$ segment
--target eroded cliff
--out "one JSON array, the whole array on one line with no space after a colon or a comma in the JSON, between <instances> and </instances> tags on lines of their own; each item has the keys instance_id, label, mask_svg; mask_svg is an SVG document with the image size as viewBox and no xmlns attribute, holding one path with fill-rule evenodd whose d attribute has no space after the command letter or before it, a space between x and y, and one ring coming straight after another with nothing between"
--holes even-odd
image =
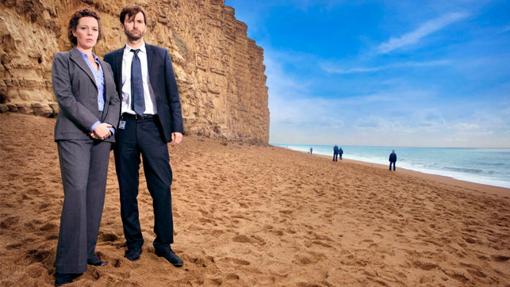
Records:
<instances>
[{"instance_id":1,"label":"eroded cliff","mask_svg":"<svg viewBox=\"0 0 510 287\"><path fill-rule=\"evenodd\" d=\"M148 19L148 30L145 38L147 42L168 48L172 57L181 97L186 133L253 143L267 143L269 130L268 93L263 61L263 49L247 36L247 25L235 19L233 8L225 6L223 0L147 0L136 2L146 10ZM99 12L104 36L94 50L100 57L108 51L122 47L125 39L117 16L123 6L132 3L127 1L29 0L6 0L0 2L0 110L50 116L59 111L51 88L51 63L55 52L69 49L66 31L70 15L80 8L89 7Z\"/></svg>"}]
</instances>

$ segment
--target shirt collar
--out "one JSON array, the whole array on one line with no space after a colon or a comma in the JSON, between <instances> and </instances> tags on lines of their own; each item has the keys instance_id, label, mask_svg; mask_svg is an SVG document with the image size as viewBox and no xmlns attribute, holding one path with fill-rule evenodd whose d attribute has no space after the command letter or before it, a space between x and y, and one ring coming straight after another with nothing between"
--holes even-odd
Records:
<instances>
[{"instance_id":1,"label":"shirt collar","mask_svg":"<svg viewBox=\"0 0 510 287\"><path fill-rule=\"evenodd\" d=\"M146 47L145 42L138 48L136 48L140 50L140 52L145 53L146 53ZM125 50L125 51L130 52L132 48L133 49L135 49L131 47L126 43Z\"/></svg>"},{"instance_id":2,"label":"shirt collar","mask_svg":"<svg viewBox=\"0 0 510 287\"><path fill-rule=\"evenodd\" d=\"M88 59L88 55L87 54L82 52L81 50L77 49L75 49L79 51L82 56L82 57L87 63ZM95 62L99 63L99 57L93 53L92 52L93 59L94 57Z\"/></svg>"}]
</instances>

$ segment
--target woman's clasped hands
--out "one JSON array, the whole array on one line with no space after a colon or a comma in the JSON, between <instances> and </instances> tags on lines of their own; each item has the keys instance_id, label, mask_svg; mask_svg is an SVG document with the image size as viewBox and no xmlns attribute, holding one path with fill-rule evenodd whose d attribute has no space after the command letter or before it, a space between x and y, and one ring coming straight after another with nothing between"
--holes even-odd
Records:
<instances>
[{"instance_id":1,"label":"woman's clasped hands","mask_svg":"<svg viewBox=\"0 0 510 287\"><path fill-rule=\"evenodd\" d=\"M104 140L111 136L112 134L111 130L110 130L112 127L112 125L105 123L99 123L96 128L89 134L93 139L98 140Z\"/></svg>"}]
</instances>

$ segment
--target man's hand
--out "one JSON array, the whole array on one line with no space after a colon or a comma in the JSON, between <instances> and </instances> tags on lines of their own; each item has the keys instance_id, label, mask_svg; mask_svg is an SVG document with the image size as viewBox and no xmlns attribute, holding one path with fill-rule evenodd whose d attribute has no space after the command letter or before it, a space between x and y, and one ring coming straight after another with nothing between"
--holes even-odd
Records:
<instances>
[{"instance_id":1,"label":"man's hand","mask_svg":"<svg viewBox=\"0 0 510 287\"><path fill-rule=\"evenodd\" d=\"M91 135L92 138L97 139L104 140L110 136L111 136L111 133L109 129L113 126L112 125L105 123L100 123L95 129Z\"/></svg>"},{"instance_id":2,"label":"man's hand","mask_svg":"<svg viewBox=\"0 0 510 287\"><path fill-rule=\"evenodd\" d=\"M179 132L175 132L171 134L171 140L170 144L172 145L176 145L181 143L183 138L183 134Z\"/></svg>"}]
</instances>

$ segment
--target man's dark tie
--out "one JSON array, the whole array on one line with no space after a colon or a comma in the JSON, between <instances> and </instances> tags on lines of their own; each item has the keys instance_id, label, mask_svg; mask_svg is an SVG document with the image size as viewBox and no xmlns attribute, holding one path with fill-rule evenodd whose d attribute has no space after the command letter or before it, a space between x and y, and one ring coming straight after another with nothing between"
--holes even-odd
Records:
<instances>
[{"instance_id":1,"label":"man's dark tie","mask_svg":"<svg viewBox=\"0 0 510 287\"><path fill-rule=\"evenodd\" d=\"M143 83L141 68L141 64L140 60L138 56L139 49L130 49L134 54L132 61L131 70L131 97L132 95L131 107L135 112L135 113L139 115L143 115L145 108L144 98Z\"/></svg>"}]
</instances>

